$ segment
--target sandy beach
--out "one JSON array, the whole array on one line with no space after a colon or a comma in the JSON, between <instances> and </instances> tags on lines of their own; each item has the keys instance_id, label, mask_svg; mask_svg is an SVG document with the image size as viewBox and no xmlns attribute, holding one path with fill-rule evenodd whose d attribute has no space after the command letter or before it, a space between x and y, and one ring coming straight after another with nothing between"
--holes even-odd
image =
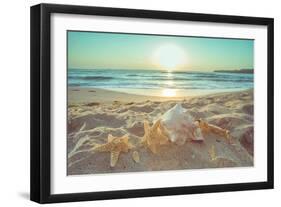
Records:
<instances>
[{"instance_id":1,"label":"sandy beach","mask_svg":"<svg viewBox=\"0 0 281 207\"><path fill-rule=\"evenodd\" d=\"M136 95L102 89L69 87L68 92L68 133L67 142L68 162L67 175L74 175L116 172L135 172L140 171L194 169L226 167L248 167L253 166L253 90L247 90L235 92L220 93L205 95L194 96L166 97L148 96ZM170 142L159 147L159 151L155 154L145 147L139 145L140 140L144 133L144 120L147 120L151 125L168 110L178 103L195 119L202 119L211 124L221 127L230 131L231 139L231 143L225 139L215 134L209 133L204 133L204 141L197 142L191 141L187 141L182 145L178 145ZM92 149L97 145L107 143L109 133L116 136L128 135L130 141L136 148L120 154L118 161L114 167L110 167L110 152L97 152ZM137 150L139 157L139 162L134 161L132 155Z\"/></svg>"}]
</instances>

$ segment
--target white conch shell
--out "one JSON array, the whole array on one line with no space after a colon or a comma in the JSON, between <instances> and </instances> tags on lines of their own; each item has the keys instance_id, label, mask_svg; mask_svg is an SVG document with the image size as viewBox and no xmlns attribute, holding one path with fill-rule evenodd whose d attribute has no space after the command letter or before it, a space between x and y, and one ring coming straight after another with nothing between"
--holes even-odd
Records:
<instances>
[{"instance_id":1,"label":"white conch shell","mask_svg":"<svg viewBox=\"0 0 281 207\"><path fill-rule=\"evenodd\" d=\"M172 108L170 109L160 117L164 130L165 128L165 133L167 133L169 138L171 142L174 142L180 145L184 144L188 139L194 140L195 141L199 141L204 140L203 135L202 137L201 131L196 125L193 118L188 112L188 111L181 106L181 104L177 104Z\"/></svg>"}]
</instances>

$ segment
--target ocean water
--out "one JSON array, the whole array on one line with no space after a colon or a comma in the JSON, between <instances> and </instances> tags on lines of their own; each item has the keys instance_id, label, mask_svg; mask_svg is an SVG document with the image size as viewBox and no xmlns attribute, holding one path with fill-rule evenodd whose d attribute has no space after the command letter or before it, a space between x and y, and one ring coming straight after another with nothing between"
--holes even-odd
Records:
<instances>
[{"instance_id":1,"label":"ocean water","mask_svg":"<svg viewBox=\"0 0 281 207\"><path fill-rule=\"evenodd\" d=\"M124 91L132 89L143 91L149 89L153 90L172 89L178 90L223 91L235 91L253 88L253 74L226 73L210 72L175 71L147 70L122 70L116 69L112 70L106 69L68 69L68 86L91 88L97 88L110 89Z\"/></svg>"}]
</instances>

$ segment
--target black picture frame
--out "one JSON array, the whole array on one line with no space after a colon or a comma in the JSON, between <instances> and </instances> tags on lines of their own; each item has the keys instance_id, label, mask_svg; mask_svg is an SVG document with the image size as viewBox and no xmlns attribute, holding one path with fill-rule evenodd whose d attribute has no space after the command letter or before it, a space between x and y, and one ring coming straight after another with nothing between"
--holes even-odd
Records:
<instances>
[{"instance_id":1,"label":"black picture frame","mask_svg":"<svg viewBox=\"0 0 281 207\"><path fill-rule=\"evenodd\" d=\"M93 200L112 199L154 196L159 196L187 194L250 190L263 189L272 189L274 186L274 149L273 145L274 119L274 79L273 60L274 28L274 20L270 18L250 17L192 13L129 9L66 5L46 4L40 4L31 7L31 34L30 38L31 46L31 127L31 146L30 159L31 163L30 186L30 199L35 202L42 203L64 202ZM50 175L51 165L50 155L51 145L50 141L51 119L51 90L50 51L50 35L51 29L50 16L54 13L59 13L124 17L175 20L201 22L229 23L236 24L259 25L267 26L267 60L268 58L267 69L268 78L267 91L268 95L267 100L267 111L268 115L267 126L267 181L263 182L255 182L232 184L204 185L200 186L174 187L164 188L144 189L100 192L92 192L68 194L51 194L51 179Z\"/></svg>"}]
</instances>

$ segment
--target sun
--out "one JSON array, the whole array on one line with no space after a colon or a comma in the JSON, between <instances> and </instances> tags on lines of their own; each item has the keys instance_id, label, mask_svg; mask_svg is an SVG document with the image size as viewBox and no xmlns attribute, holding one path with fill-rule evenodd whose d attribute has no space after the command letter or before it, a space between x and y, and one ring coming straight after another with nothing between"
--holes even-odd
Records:
<instances>
[{"instance_id":1,"label":"sun","mask_svg":"<svg viewBox=\"0 0 281 207\"><path fill-rule=\"evenodd\" d=\"M183 49L178 46L179 45L171 44L165 44L157 48L157 49L154 54L154 62L159 65L165 69L172 70L176 68L180 65L182 65L186 63L186 55Z\"/></svg>"}]
</instances>

